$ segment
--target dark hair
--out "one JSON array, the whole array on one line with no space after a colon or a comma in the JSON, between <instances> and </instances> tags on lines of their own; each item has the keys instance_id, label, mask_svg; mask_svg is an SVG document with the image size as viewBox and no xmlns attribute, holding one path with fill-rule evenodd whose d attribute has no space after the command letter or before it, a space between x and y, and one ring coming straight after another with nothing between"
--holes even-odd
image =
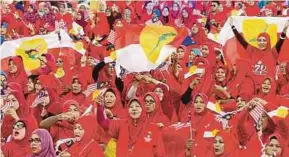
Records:
<instances>
[{"instance_id":1,"label":"dark hair","mask_svg":"<svg viewBox=\"0 0 289 157\"><path fill-rule=\"evenodd\" d=\"M218 1L213 1L210 3L217 3L217 5L220 5L220 2Z\"/></svg>"},{"instance_id":2,"label":"dark hair","mask_svg":"<svg viewBox=\"0 0 289 157\"><path fill-rule=\"evenodd\" d=\"M33 83L35 83L39 76L40 75L35 75L31 74L33 75L28 76L28 79L31 79Z\"/></svg>"}]
</instances>

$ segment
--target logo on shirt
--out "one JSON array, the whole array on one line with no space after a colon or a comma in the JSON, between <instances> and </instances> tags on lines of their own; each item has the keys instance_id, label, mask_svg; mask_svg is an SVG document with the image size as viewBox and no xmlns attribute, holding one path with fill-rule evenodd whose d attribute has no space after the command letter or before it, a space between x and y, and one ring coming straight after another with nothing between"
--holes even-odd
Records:
<instances>
[{"instance_id":1,"label":"logo on shirt","mask_svg":"<svg viewBox=\"0 0 289 157\"><path fill-rule=\"evenodd\" d=\"M151 141L152 140L151 135L152 134L151 131L148 131L147 135L148 136L144 137L145 142L147 142L147 143Z\"/></svg>"},{"instance_id":2,"label":"logo on shirt","mask_svg":"<svg viewBox=\"0 0 289 157\"><path fill-rule=\"evenodd\" d=\"M267 73L267 66L266 66L261 62L263 61L258 61L257 64L256 63L253 67L253 70L254 74L259 75L266 75Z\"/></svg>"}]
</instances>

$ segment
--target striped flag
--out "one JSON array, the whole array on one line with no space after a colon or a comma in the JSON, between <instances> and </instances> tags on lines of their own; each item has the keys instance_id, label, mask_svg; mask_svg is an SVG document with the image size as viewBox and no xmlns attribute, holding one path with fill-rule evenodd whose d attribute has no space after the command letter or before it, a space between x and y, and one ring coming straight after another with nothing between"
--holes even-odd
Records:
<instances>
[{"instance_id":1,"label":"striped flag","mask_svg":"<svg viewBox=\"0 0 289 157\"><path fill-rule=\"evenodd\" d=\"M260 118L261 118L263 113L265 112L264 107L263 105L258 103L250 112L249 114L250 114L255 121L257 124Z\"/></svg>"},{"instance_id":2,"label":"striped flag","mask_svg":"<svg viewBox=\"0 0 289 157\"><path fill-rule=\"evenodd\" d=\"M116 35L114 30L111 30L107 38L107 41L111 43L112 44L116 43L115 42L115 35Z\"/></svg>"}]
</instances>

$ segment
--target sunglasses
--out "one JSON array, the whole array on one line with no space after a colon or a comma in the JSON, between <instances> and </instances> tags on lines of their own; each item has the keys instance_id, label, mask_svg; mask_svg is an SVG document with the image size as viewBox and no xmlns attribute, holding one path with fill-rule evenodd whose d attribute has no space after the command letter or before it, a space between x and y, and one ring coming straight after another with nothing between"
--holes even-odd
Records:
<instances>
[{"instance_id":1,"label":"sunglasses","mask_svg":"<svg viewBox=\"0 0 289 157\"><path fill-rule=\"evenodd\" d=\"M41 142L40 138L32 138L28 140L30 141L28 142L33 143L31 142L37 143L41 143Z\"/></svg>"}]
</instances>

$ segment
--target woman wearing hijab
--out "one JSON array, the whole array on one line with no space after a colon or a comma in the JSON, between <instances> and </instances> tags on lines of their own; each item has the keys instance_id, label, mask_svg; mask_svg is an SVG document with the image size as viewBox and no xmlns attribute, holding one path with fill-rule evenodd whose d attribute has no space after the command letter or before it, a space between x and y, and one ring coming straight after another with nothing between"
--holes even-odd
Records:
<instances>
[{"instance_id":1,"label":"woman wearing hijab","mask_svg":"<svg viewBox=\"0 0 289 157\"><path fill-rule=\"evenodd\" d=\"M54 30L55 28L55 16L51 9L51 7L50 2L43 2L39 3L39 5L38 14L36 16L37 21L36 23L36 27L38 31L43 23L44 28L48 30L50 32Z\"/></svg>"},{"instance_id":2,"label":"woman wearing hijab","mask_svg":"<svg viewBox=\"0 0 289 157\"><path fill-rule=\"evenodd\" d=\"M152 15L151 19L145 22L146 25L151 25L162 26L163 25L161 19L161 11L158 9L154 9Z\"/></svg>"},{"instance_id":3,"label":"woman wearing hijab","mask_svg":"<svg viewBox=\"0 0 289 157\"><path fill-rule=\"evenodd\" d=\"M11 57L9 60L8 68L7 79L8 83L11 82L15 82L20 84L23 90L24 89L25 89L27 82L27 75L24 67L22 58L19 56L14 56L16 57Z\"/></svg>"},{"instance_id":4,"label":"woman wearing hijab","mask_svg":"<svg viewBox=\"0 0 289 157\"><path fill-rule=\"evenodd\" d=\"M85 30L87 23L85 20L84 13L85 12L79 11L77 13L75 22L82 27L84 31L85 31Z\"/></svg>"},{"instance_id":5,"label":"woman wearing hijab","mask_svg":"<svg viewBox=\"0 0 289 157\"><path fill-rule=\"evenodd\" d=\"M128 104L128 116L126 120L112 121L107 120L103 115L103 106L98 105L97 116L97 120L101 127L109 130L111 137L117 140L116 156L119 157L129 156L132 157L140 157L144 156L149 157L161 157L165 156L162 138L161 132L157 126L147 121L145 109L140 100L133 97Z\"/></svg>"},{"instance_id":6,"label":"woman wearing hijab","mask_svg":"<svg viewBox=\"0 0 289 157\"><path fill-rule=\"evenodd\" d=\"M288 150L288 146L286 145L286 141L278 134L271 134L273 135L269 136L265 144L266 144L265 147L264 154L268 156L280 157L284 157L289 153Z\"/></svg>"},{"instance_id":7,"label":"woman wearing hijab","mask_svg":"<svg viewBox=\"0 0 289 157\"><path fill-rule=\"evenodd\" d=\"M180 114L180 118L181 122L190 122L191 124L192 132L190 133L188 142L194 140L194 145L188 150L191 151L192 149L191 156L197 155L195 156L200 156L204 155L207 149L209 148L208 143L209 141L203 137L204 133L207 131L211 131L215 129L219 129L221 126L215 119L215 118L214 114L207 109L206 106L208 102L208 98L205 94L201 93L197 93L199 94L195 94L192 100L189 104L186 104L185 108L181 110Z\"/></svg>"},{"instance_id":8,"label":"woman wearing hijab","mask_svg":"<svg viewBox=\"0 0 289 157\"><path fill-rule=\"evenodd\" d=\"M104 154L96 140L94 139L95 135L96 127L95 123L95 119L93 117L89 116L85 116L83 117L82 117L75 123L74 128L74 136L76 140L76 142L70 147L58 155L61 157L68 157L66 156L75 157L104 157Z\"/></svg>"},{"instance_id":9,"label":"woman wearing hijab","mask_svg":"<svg viewBox=\"0 0 289 157\"><path fill-rule=\"evenodd\" d=\"M13 128L11 140L0 147L5 157L25 157L31 154L31 151L29 145L29 140L31 136L33 131L38 127L36 120L32 118L27 118L29 117L23 119L19 119L16 123L12 123L13 125L12 129Z\"/></svg>"},{"instance_id":10,"label":"woman wearing hijab","mask_svg":"<svg viewBox=\"0 0 289 157\"><path fill-rule=\"evenodd\" d=\"M176 111L175 106L172 105L171 99L170 97L168 88L165 85L161 84L157 84L156 87L153 92L157 94L159 98L164 115L166 115L172 123L178 122L177 121L177 115Z\"/></svg>"},{"instance_id":11,"label":"woman wearing hijab","mask_svg":"<svg viewBox=\"0 0 289 157\"><path fill-rule=\"evenodd\" d=\"M165 6L162 10L160 19L161 21L164 25L173 26L174 22L174 21L171 15L169 7Z\"/></svg>"},{"instance_id":12,"label":"woman wearing hijab","mask_svg":"<svg viewBox=\"0 0 289 157\"><path fill-rule=\"evenodd\" d=\"M41 128L50 129L50 133L54 142L56 142L60 139L64 139L69 138L73 136L73 126L74 122L76 122L80 116L80 115L82 112L82 110L79 104L79 103L74 100L68 100L63 103L62 113L45 119L46 120L41 121L39 125Z\"/></svg>"},{"instance_id":13,"label":"woman wearing hijab","mask_svg":"<svg viewBox=\"0 0 289 157\"><path fill-rule=\"evenodd\" d=\"M195 17L192 13L192 9L191 9L187 7L186 7L182 9L181 12L180 19L178 19L182 21L181 22L184 26L188 28L192 28L194 22L195 23L197 19L197 17Z\"/></svg>"},{"instance_id":14,"label":"woman wearing hijab","mask_svg":"<svg viewBox=\"0 0 289 157\"><path fill-rule=\"evenodd\" d=\"M190 46L190 48L192 47L199 46L204 43L205 43L205 42L207 39L207 37L203 28L201 24L197 22L195 22L191 25L193 26L191 28L190 26L191 32L192 41L194 41L196 45L194 45Z\"/></svg>"},{"instance_id":15,"label":"woman wearing hijab","mask_svg":"<svg viewBox=\"0 0 289 157\"><path fill-rule=\"evenodd\" d=\"M85 82L84 77L75 76L72 78L71 85L71 92L70 92L66 95L63 97L63 101L69 100L73 99L71 100L76 100L79 104L83 104L84 100L85 102L86 96L83 92L86 88L87 86L86 80Z\"/></svg>"},{"instance_id":16,"label":"woman wearing hijab","mask_svg":"<svg viewBox=\"0 0 289 157\"><path fill-rule=\"evenodd\" d=\"M24 14L24 19L27 23L28 22L32 24L35 24L36 20L36 7L35 9L34 5L30 4L27 8Z\"/></svg>"},{"instance_id":17,"label":"woman wearing hijab","mask_svg":"<svg viewBox=\"0 0 289 157\"><path fill-rule=\"evenodd\" d=\"M56 153L53 146L53 142L51 137L48 131L43 129L35 129L32 134L30 139L29 139L31 151L33 153L28 157L56 157Z\"/></svg>"},{"instance_id":18,"label":"woman wearing hijab","mask_svg":"<svg viewBox=\"0 0 289 157\"><path fill-rule=\"evenodd\" d=\"M206 157L237 157L239 156L238 149L238 142L235 137L234 137L232 133L225 131L222 130L216 134L214 141L213 146L207 154Z\"/></svg>"},{"instance_id":19,"label":"woman wearing hijab","mask_svg":"<svg viewBox=\"0 0 289 157\"><path fill-rule=\"evenodd\" d=\"M264 77L265 76L267 76L273 78L275 77L276 61L278 57L278 53L279 53L282 47L283 43L286 38L286 33L287 29L289 26L289 22L287 22L281 34L280 38L274 48L271 48L271 42L270 37L267 33L263 33L259 34L257 38L258 48L256 48L253 46L249 45L249 43L242 37L233 24L233 20L230 18L229 22L236 37L241 44L246 50L251 60L251 67L253 67L252 71L251 69L251 74L254 81L258 88L261 84Z\"/></svg>"},{"instance_id":20,"label":"woman wearing hijab","mask_svg":"<svg viewBox=\"0 0 289 157\"><path fill-rule=\"evenodd\" d=\"M62 110L60 109L62 108L59 103L59 99L56 93L51 89L46 87L42 87L42 88L36 97L31 106L32 108L32 112L36 119L38 123L43 120L51 116L61 113Z\"/></svg>"},{"instance_id":21,"label":"woman wearing hijab","mask_svg":"<svg viewBox=\"0 0 289 157\"><path fill-rule=\"evenodd\" d=\"M102 83L110 85L112 87L117 87L116 80L117 79L114 71L114 67L113 63L106 63L103 61L99 63L93 68L92 76L95 83L96 82L102 82Z\"/></svg>"},{"instance_id":22,"label":"woman wearing hijab","mask_svg":"<svg viewBox=\"0 0 289 157\"><path fill-rule=\"evenodd\" d=\"M4 101L5 102L1 109L4 113L5 116L4 116L1 128L1 136L4 141L6 141L9 135L13 134L12 133L13 124L20 119L29 116L29 107L26 102L24 96L21 91L10 91L10 93L9 93Z\"/></svg>"},{"instance_id":23,"label":"woman wearing hijab","mask_svg":"<svg viewBox=\"0 0 289 157\"><path fill-rule=\"evenodd\" d=\"M108 88L104 93L103 95L104 99L104 103L105 111L106 114L109 119L121 119L126 117L127 115L125 111L124 110L123 106L121 102L120 95L116 89L112 88Z\"/></svg>"},{"instance_id":24,"label":"woman wearing hijab","mask_svg":"<svg viewBox=\"0 0 289 157\"><path fill-rule=\"evenodd\" d=\"M163 114L163 111L161 107L161 103L159 97L156 93L150 92L151 93L147 93L144 97L144 100L146 109L146 113L148 120L149 121L156 124L157 125L161 128L170 124L170 121L167 116Z\"/></svg>"},{"instance_id":25,"label":"woman wearing hijab","mask_svg":"<svg viewBox=\"0 0 289 157\"><path fill-rule=\"evenodd\" d=\"M32 74L39 75L46 75L56 72L56 64L55 57L53 55L49 54L43 54L39 57L40 63L40 67L32 71L31 70Z\"/></svg>"}]
</instances>

